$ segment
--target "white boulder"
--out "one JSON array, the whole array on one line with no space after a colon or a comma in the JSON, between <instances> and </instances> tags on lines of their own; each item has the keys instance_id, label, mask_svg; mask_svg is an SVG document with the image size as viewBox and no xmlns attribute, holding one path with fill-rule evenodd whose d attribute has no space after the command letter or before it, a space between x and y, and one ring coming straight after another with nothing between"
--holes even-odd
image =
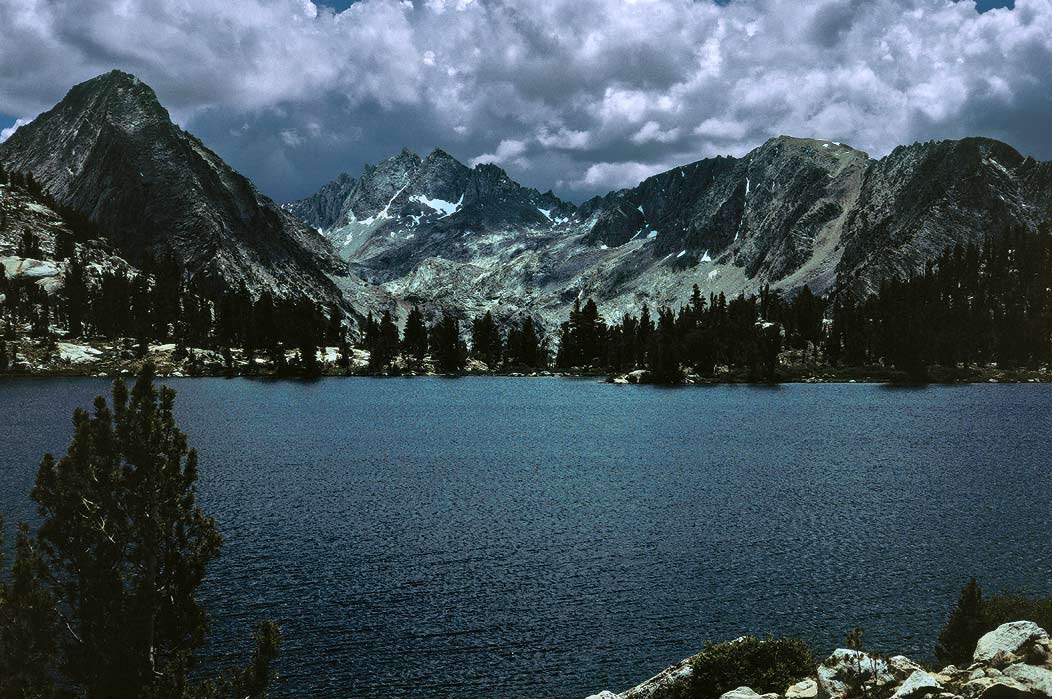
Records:
<instances>
[{"instance_id":1,"label":"white boulder","mask_svg":"<svg viewBox=\"0 0 1052 699\"><path fill-rule=\"evenodd\" d=\"M1047 632L1035 623L1030 621L1017 621L1004 624L982 636L977 643L973 658L975 662L991 662L1000 653L1018 655L1024 655L1028 647L1032 645L1039 640L1048 638Z\"/></svg>"},{"instance_id":2,"label":"white boulder","mask_svg":"<svg viewBox=\"0 0 1052 699\"><path fill-rule=\"evenodd\" d=\"M876 681L880 683L887 683L893 681L887 662L881 659L873 657L862 651L841 648L836 650L824 661L817 668L818 696L824 699L842 699L850 694L853 686L866 681Z\"/></svg>"},{"instance_id":3,"label":"white boulder","mask_svg":"<svg viewBox=\"0 0 1052 699\"><path fill-rule=\"evenodd\" d=\"M1034 699L1034 695L1018 682L1010 678L1002 677L991 678L985 677L967 682L961 689L960 693L969 699Z\"/></svg>"},{"instance_id":4,"label":"white boulder","mask_svg":"<svg viewBox=\"0 0 1052 699\"><path fill-rule=\"evenodd\" d=\"M598 694L589 696L587 699L620 699L620 696L608 690L604 690Z\"/></svg>"},{"instance_id":5,"label":"white boulder","mask_svg":"<svg viewBox=\"0 0 1052 699\"><path fill-rule=\"evenodd\" d=\"M812 679L806 679L789 687L785 693L785 699L814 699L818 693L818 686L816 681Z\"/></svg>"},{"instance_id":6,"label":"white boulder","mask_svg":"<svg viewBox=\"0 0 1052 699\"><path fill-rule=\"evenodd\" d=\"M900 687L896 690L891 699L912 699L923 696L930 693L941 691L943 688L940 682L932 675L920 669L914 671Z\"/></svg>"},{"instance_id":7,"label":"white boulder","mask_svg":"<svg viewBox=\"0 0 1052 699\"><path fill-rule=\"evenodd\" d=\"M720 699L760 699L760 695L751 688L743 686L729 691L721 695Z\"/></svg>"},{"instance_id":8,"label":"white boulder","mask_svg":"<svg viewBox=\"0 0 1052 699\"><path fill-rule=\"evenodd\" d=\"M1004 669L1004 675L1018 682L1032 692L1045 697L1052 697L1052 671L1045 668L1024 664L1016 664Z\"/></svg>"}]
</instances>

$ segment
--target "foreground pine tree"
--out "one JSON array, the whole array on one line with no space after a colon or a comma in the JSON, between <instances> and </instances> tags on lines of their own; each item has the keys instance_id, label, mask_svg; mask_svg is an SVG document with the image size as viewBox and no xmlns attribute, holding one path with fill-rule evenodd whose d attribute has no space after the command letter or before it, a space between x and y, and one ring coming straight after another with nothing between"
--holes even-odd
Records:
<instances>
[{"instance_id":1,"label":"foreground pine tree","mask_svg":"<svg viewBox=\"0 0 1052 699\"><path fill-rule=\"evenodd\" d=\"M102 397L96 398L93 415L78 409L73 416L74 436L65 456L56 461L49 453L42 461L32 496L43 519L37 535L38 555L25 530L20 535L12 582L0 598L0 667L29 666L16 687L3 687L2 696L48 697L54 690L39 680L59 678L58 684L82 697L142 697L165 698L262 696L273 675L269 666L279 647L276 625L266 621L257 628L255 657L247 668L207 682L191 682L196 652L204 644L209 619L194 597L210 561L217 556L222 540L215 523L196 504L197 457L173 417L174 390L153 386L153 367L145 365L130 393L122 381L114 382L111 408Z\"/></svg>"},{"instance_id":2,"label":"foreground pine tree","mask_svg":"<svg viewBox=\"0 0 1052 699\"><path fill-rule=\"evenodd\" d=\"M937 659L943 665L954 664L964 668L970 664L976 644L986 630L984 622L982 590L973 577L963 589L947 623L939 635L936 650Z\"/></svg>"}]
</instances>

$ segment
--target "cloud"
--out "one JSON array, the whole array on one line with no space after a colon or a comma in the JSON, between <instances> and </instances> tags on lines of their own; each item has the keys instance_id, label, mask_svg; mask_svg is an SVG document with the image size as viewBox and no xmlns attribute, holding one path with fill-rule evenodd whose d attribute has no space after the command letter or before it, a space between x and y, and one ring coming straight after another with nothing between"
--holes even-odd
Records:
<instances>
[{"instance_id":1,"label":"cloud","mask_svg":"<svg viewBox=\"0 0 1052 699\"><path fill-rule=\"evenodd\" d=\"M507 139L500 142L495 152L483 154L472 159L469 163L473 166L489 163L496 164L505 164L511 162L516 163L521 167L528 167L527 161L520 157L526 150L526 143L522 141L511 139Z\"/></svg>"},{"instance_id":2,"label":"cloud","mask_svg":"<svg viewBox=\"0 0 1052 699\"><path fill-rule=\"evenodd\" d=\"M0 104L7 113L30 114L49 108L74 83L118 66L152 84L174 116L278 199L305 194L343 170L353 171L408 146L422 152L440 145L467 162L498 162L522 181L545 189L562 180L564 196L579 199L667 166L718 153L741 154L780 133L840 140L880 156L902 142L978 134L1000 138L1037 157L1052 158L1052 138L1041 125L1052 122L1052 1L1017 0L1014 8L978 13L973 1L915 0L758 0L717 3L698 0L549 0L543 3L513 3L502 0L360 0L341 12L308 0L122 0L79 0L74 14L60 0L1 0Z\"/></svg>"},{"instance_id":3,"label":"cloud","mask_svg":"<svg viewBox=\"0 0 1052 699\"><path fill-rule=\"evenodd\" d=\"M576 184L581 188L602 191L631 187L652 175L667 169L665 165L658 165L635 162L603 162L589 165L583 176Z\"/></svg>"},{"instance_id":4,"label":"cloud","mask_svg":"<svg viewBox=\"0 0 1052 699\"><path fill-rule=\"evenodd\" d=\"M19 127L29 123L32 120L28 118L17 118L11 126L0 130L0 144L12 136Z\"/></svg>"}]
</instances>

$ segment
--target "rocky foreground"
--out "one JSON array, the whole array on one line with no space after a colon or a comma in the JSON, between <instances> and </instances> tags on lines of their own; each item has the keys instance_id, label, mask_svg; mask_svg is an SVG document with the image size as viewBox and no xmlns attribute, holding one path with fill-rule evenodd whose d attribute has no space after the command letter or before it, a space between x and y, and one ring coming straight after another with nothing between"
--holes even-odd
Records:
<instances>
[{"instance_id":1,"label":"rocky foreground","mask_svg":"<svg viewBox=\"0 0 1052 699\"><path fill-rule=\"evenodd\" d=\"M853 649L837 649L818 666L814 677L805 678L780 692L761 694L746 686L739 687L723 694L720 699L901 699L1052 699L1052 640L1044 629L1029 621L1017 621L1004 624L981 637L975 649L972 664L964 668L951 665L934 672L901 655L886 658ZM620 694L604 691L587 699L664 699L674 695L683 696L675 691L690 678L693 658L688 658L643 683Z\"/></svg>"}]
</instances>

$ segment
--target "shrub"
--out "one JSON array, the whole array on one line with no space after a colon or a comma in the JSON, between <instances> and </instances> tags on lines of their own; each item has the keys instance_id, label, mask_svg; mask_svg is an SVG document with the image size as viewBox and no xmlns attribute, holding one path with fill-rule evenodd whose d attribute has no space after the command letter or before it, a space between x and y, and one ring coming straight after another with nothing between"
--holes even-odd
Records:
<instances>
[{"instance_id":1,"label":"shrub","mask_svg":"<svg viewBox=\"0 0 1052 699\"><path fill-rule=\"evenodd\" d=\"M1025 620L1034 622L1047 631L1052 632L1052 598L1047 597L1037 598L1026 597L1016 594L1001 594L992 596L983 602L983 614L984 632L995 629L999 625L1013 621Z\"/></svg>"},{"instance_id":2,"label":"shrub","mask_svg":"<svg viewBox=\"0 0 1052 699\"><path fill-rule=\"evenodd\" d=\"M998 594L984 599L980 588L973 577L962 591L959 599L946 624L940 633L935 655L941 664L953 664L964 667L970 664L977 641L984 634L1005 623L1022 620L1033 621L1046 630L1052 630L1052 597L1039 598L1027 597L1016 594Z\"/></svg>"},{"instance_id":3,"label":"shrub","mask_svg":"<svg viewBox=\"0 0 1052 699\"><path fill-rule=\"evenodd\" d=\"M748 686L760 693L774 692L783 693L788 686L815 674L816 662L812 652L805 642L799 639L762 639L749 636L733 641L718 643L707 642L704 650L692 659L692 675L671 688L665 699L718 699L723 693L740 686Z\"/></svg>"}]
</instances>

